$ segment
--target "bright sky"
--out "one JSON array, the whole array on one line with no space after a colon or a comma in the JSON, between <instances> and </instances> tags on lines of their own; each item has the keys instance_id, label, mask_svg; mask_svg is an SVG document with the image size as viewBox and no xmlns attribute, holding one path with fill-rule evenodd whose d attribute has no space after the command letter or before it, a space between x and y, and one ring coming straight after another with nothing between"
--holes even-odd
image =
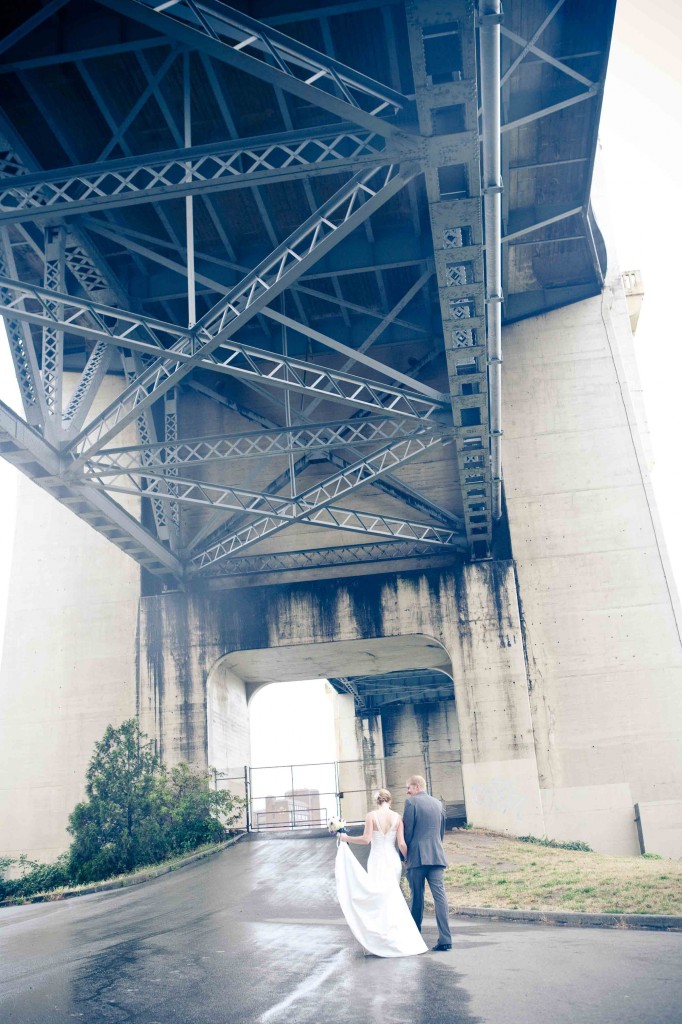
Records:
<instances>
[{"instance_id":1,"label":"bright sky","mask_svg":"<svg viewBox=\"0 0 682 1024\"><path fill-rule=\"evenodd\" d=\"M681 290L677 249L682 233L682 75L680 68L682 48L682 15L678 0L619 0L601 124L601 135L615 240L621 269L641 269L644 281L645 297L635 341L656 462L653 479L666 539L678 585L682 587L682 532L679 528L680 463L677 421L682 363L678 295ZM301 708L312 709L318 697L324 710L324 686L302 689L299 682L295 701L271 687L268 692L268 717L280 723L279 735L286 735L290 728L301 739L315 741L315 732L303 731ZM13 533L15 472L0 459L0 622L4 621L6 586ZM0 347L0 398L18 408L11 362L5 345ZM285 763L294 758L293 752L272 744L261 753L256 735L253 764ZM325 760L329 755L309 746L308 760ZM283 720L285 708L299 708L290 727Z\"/></svg>"}]
</instances>

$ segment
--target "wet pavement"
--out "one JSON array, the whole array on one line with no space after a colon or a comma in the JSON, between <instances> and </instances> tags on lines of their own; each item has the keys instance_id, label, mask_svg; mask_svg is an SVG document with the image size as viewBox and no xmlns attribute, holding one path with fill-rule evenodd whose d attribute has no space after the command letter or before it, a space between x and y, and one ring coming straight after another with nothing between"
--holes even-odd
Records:
<instances>
[{"instance_id":1,"label":"wet pavement","mask_svg":"<svg viewBox=\"0 0 682 1024\"><path fill-rule=\"evenodd\" d=\"M365 956L346 927L335 899L333 873L335 842L331 837L322 839L249 841L140 886L61 902L0 909L0 1022L7 1024L183 1024L319 1024L546 1024L679 1024L682 1017L682 934L613 929L605 931L454 919L452 952L389 960ZM425 940L435 942L435 922L425 922Z\"/></svg>"}]
</instances>

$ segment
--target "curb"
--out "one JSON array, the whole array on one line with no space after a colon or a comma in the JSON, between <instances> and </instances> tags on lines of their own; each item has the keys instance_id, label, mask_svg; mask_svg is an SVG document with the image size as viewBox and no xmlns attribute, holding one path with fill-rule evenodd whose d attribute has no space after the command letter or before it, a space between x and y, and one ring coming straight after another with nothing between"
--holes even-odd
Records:
<instances>
[{"instance_id":1,"label":"curb","mask_svg":"<svg viewBox=\"0 0 682 1024\"><path fill-rule=\"evenodd\" d=\"M456 916L558 926L657 930L662 931L682 931L682 916L643 914L618 914L532 910L517 910L493 908L450 907L451 911Z\"/></svg>"},{"instance_id":2,"label":"curb","mask_svg":"<svg viewBox=\"0 0 682 1024\"><path fill-rule=\"evenodd\" d=\"M247 834L241 833L209 850L190 855L171 865L160 865L140 872L133 876L112 881L104 881L84 886L78 890L61 893L52 892L24 898L19 902L12 900L0 901L0 908L7 907L13 907L36 903L57 902L86 895L130 887L178 870L192 863L202 860L236 844Z\"/></svg>"}]
</instances>

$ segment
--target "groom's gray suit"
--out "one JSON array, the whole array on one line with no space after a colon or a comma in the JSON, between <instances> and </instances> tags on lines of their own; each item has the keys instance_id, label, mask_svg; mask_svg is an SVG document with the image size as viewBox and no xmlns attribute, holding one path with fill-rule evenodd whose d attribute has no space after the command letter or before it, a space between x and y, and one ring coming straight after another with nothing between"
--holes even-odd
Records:
<instances>
[{"instance_id":1,"label":"groom's gray suit","mask_svg":"<svg viewBox=\"0 0 682 1024\"><path fill-rule=\"evenodd\" d=\"M439 944L451 944L451 936L448 918L448 910L443 879L447 863L442 843L445 827L445 813L442 803L422 790L406 799L403 814L405 841L408 848L406 863L406 871L411 891L411 912L417 927L421 929L423 915L425 883L427 879L434 900Z\"/></svg>"}]
</instances>

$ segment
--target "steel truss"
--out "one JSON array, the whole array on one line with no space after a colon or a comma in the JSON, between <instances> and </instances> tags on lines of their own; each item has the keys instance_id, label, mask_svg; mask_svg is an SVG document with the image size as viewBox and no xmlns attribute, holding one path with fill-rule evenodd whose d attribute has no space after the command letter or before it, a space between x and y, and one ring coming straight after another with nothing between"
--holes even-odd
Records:
<instances>
[{"instance_id":1,"label":"steel truss","mask_svg":"<svg viewBox=\"0 0 682 1024\"><path fill-rule=\"evenodd\" d=\"M250 139L160 153L143 159L133 157L17 177L0 189L0 224L44 217L52 218L180 197L295 179L301 176L357 171L359 166L393 163L419 154L405 146L386 147L385 138L370 131L343 126L315 132L293 132L261 139Z\"/></svg>"},{"instance_id":2,"label":"steel truss","mask_svg":"<svg viewBox=\"0 0 682 1024\"><path fill-rule=\"evenodd\" d=\"M402 420L373 417L320 424L182 440L171 443L172 438L162 443L104 449L88 459L88 475L93 476L119 471L129 473L143 473L147 470L176 475L179 467L190 467L216 461L229 461L285 455L293 453L326 451L342 447L373 444L407 437L407 426ZM424 424L422 429L443 436L451 436L451 428L429 421Z\"/></svg>"},{"instance_id":3,"label":"steel truss","mask_svg":"<svg viewBox=\"0 0 682 1024\"><path fill-rule=\"evenodd\" d=\"M241 512L265 513L249 530L258 532L258 540L300 519L314 523L321 510L328 509L332 515L329 525L336 527L337 520L347 515L349 510L332 508L330 503L355 491L375 478L410 461L442 442L441 436L425 433L391 442L365 458L341 470L293 497L287 497L190 479L174 473L172 483L174 497L176 501ZM108 470L100 465L93 474L87 465L83 477L98 486L105 486L108 491L137 494L143 490L138 476L142 473L147 483L167 485L167 477L146 467L133 471L114 468ZM422 526L428 531L435 529L433 543L450 543L454 532L430 527L426 524L411 524ZM243 548L256 541L247 541L240 533L239 547ZM271 522L272 518L280 521L274 526ZM373 532L368 526L363 532ZM233 538L226 538L228 544Z\"/></svg>"},{"instance_id":4,"label":"steel truss","mask_svg":"<svg viewBox=\"0 0 682 1024\"><path fill-rule=\"evenodd\" d=\"M492 535L490 449L502 433L488 410L489 365L502 362L485 348L486 311L503 296L490 288L490 252L483 263L474 10L485 20L487 5L451 0L446 23L438 2L413 0L405 6L415 86L414 100L214 0L97 0L160 33L151 39L19 62L15 71L24 77L45 63L74 62L112 134L98 163L79 164L67 133L55 126L55 136L73 165L43 172L10 128L0 152L0 300L28 427L0 405L0 452L26 471L38 464L37 482L152 571L177 578L254 575L425 557L451 559L467 549L477 557L489 554ZM431 327L399 321L398 314L436 272L449 381L447 396L364 354L391 322L428 332ZM423 172L434 252L391 252L375 266L381 302L372 311L342 297L338 277L368 269L376 248L369 217ZM260 431L184 439L179 432L180 387L194 369L234 377L267 402L282 393L285 427L214 394L238 415L264 425ZM140 267L147 258L187 277L189 327L138 314L79 223L129 247ZM286 132L240 139L210 61L222 62L272 85ZM273 250L254 270L241 268L209 200L212 192L250 188ZM465 507L463 520L434 505L390 473L439 445L453 443ZM500 126L505 133L599 95L601 86L541 49L537 41L566 0L559 0L528 41L502 25L501 32L521 49L502 77L503 85L531 52L585 90ZM128 114L117 122L84 62L96 54L134 52L146 81ZM197 51L232 141L192 147L189 50ZM299 293L336 303L350 327L349 311L377 317L379 325L358 347L347 346L307 325ZM287 552L241 553L295 523L384 538L371 543ZM302 179L312 215L280 245L260 186ZM107 213L123 206L185 197L186 225L175 233L162 204L156 211L171 242L120 228ZM367 484L419 509L445 526L339 507L335 501ZM277 455L289 468L258 490L195 478L212 462L219 470ZM177 148L140 157L129 143L129 128L148 100L157 103ZM274 350L273 322L348 358L338 370ZM442 35L459 35L464 61L444 82L432 82L424 58L428 42ZM346 261L345 249L317 271L332 269L335 296L308 287L310 269L361 224L370 250ZM199 195L226 247L223 261L194 252L192 197ZM330 112L340 123L294 132L282 90ZM20 234L44 260L44 287L18 282L12 243ZM93 344L72 396L62 397L65 343L75 336ZM183 64L184 134L159 86L178 57ZM391 310L382 270L418 264L420 276ZM149 499L156 539L108 496L112 492ZM579 214L586 218L586 206L536 212L535 222L508 233L508 242ZM118 399L88 419L106 372L123 366L125 386ZM354 172L354 176L317 210L309 177ZM194 505L214 510L192 538L181 537L181 508ZM358 410L352 419L315 423L310 417L323 400ZM327 479L296 493L303 469L323 458L336 468ZM236 332L258 314L267 339L262 348L235 340ZM3 41L10 47L65 3L54 0ZM197 283L223 297L195 323ZM454 165L466 168L466 190L449 192L439 176ZM204 274L209 259L240 281L229 289ZM271 308L272 301L291 288L299 320ZM438 118L456 108L463 109L466 128L444 129ZM140 444L107 448L132 423ZM153 69L142 50L171 46ZM354 361L388 382L350 374ZM291 395L305 397L306 406L291 416ZM144 241L170 247L172 259L155 253ZM27 221L46 225L41 246ZM30 326L40 328L40 369ZM85 296L67 295L71 274ZM328 23L321 17L328 52L334 53ZM38 93L26 84L31 99L47 118ZM486 180L486 193L500 191L503 182ZM101 211L100 219L75 216ZM210 390L192 379L194 391ZM420 235L418 214L411 226Z\"/></svg>"},{"instance_id":5,"label":"steel truss","mask_svg":"<svg viewBox=\"0 0 682 1024\"><path fill-rule=\"evenodd\" d=\"M358 565L379 562L390 562L426 558L433 559L434 553L452 561L453 551L445 547L442 552L435 552L432 544L408 540L394 540L352 545L305 549L258 555L237 556L215 562L201 573L202 577L234 577L294 572L324 568Z\"/></svg>"},{"instance_id":6,"label":"steel truss","mask_svg":"<svg viewBox=\"0 0 682 1024\"><path fill-rule=\"evenodd\" d=\"M392 114L411 107L411 102L401 94L342 64L215 0L179 0L171 5L160 5L153 0L102 0L106 5L146 24L191 47L196 47L213 57L239 68L321 107L344 119L362 125L387 136L398 134L398 129L378 115L388 112Z\"/></svg>"}]
</instances>

